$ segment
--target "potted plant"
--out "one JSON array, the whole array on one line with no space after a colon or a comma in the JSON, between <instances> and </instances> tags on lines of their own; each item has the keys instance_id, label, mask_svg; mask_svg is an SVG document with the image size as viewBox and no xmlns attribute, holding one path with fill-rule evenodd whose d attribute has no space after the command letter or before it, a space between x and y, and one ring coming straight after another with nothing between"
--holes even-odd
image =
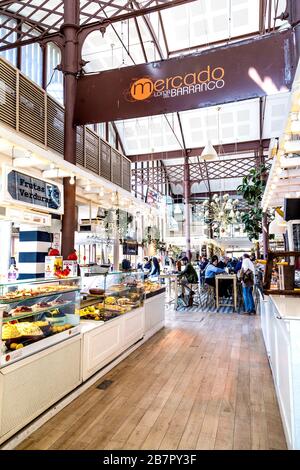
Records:
<instances>
[{"instance_id":1,"label":"potted plant","mask_svg":"<svg viewBox=\"0 0 300 470\"><path fill-rule=\"evenodd\" d=\"M257 257L259 254L259 245L258 241L259 237L262 233L262 225L263 213L261 205L264 189L266 185L266 174L268 169L265 165L261 165L256 168L250 169L248 176L243 177L242 184L237 187L238 194L242 195L244 200L248 203L248 209L242 214L241 219L244 225L246 233L247 233L250 240L256 243ZM273 216L268 212L267 214L268 218L268 226Z\"/></svg>"}]
</instances>

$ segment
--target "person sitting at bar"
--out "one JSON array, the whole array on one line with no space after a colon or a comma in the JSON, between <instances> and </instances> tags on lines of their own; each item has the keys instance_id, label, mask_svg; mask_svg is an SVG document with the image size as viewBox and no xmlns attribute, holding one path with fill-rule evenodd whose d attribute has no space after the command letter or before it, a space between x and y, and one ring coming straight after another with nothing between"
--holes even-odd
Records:
<instances>
[{"instance_id":1,"label":"person sitting at bar","mask_svg":"<svg viewBox=\"0 0 300 470\"><path fill-rule=\"evenodd\" d=\"M181 272L182 266L182 261L179 257L179 260L178 258L175 265L176 269L177 272Z\"/></svg>"},{"instance_id":2,"label":"person sitting at bar","mask_svg":"<svg viewBox=\"0 0 300 470\"><path fill-rule=\"evenodd\" d=\"M215 255L213 255L211 261L207 266L205 270L205 284L215 287L215 278L216 274L220 274L225 272L225 268L219 268L218 265L218 257Z\"/></svg>"},{"instance_id":3,"label":"person sitting at bar","mask_svg":"<svg viewBox=\"0 0 300 470\"><path fill-rule=\"evenodd\" d=\"M199 261L200 277L201 285L205 284L204 283L205 275L205 270L208 264L209 263L207 258L204 256L202 256L201 259L200 263Z\"/></svg>"},{"instance_id":4,"label":"person sitting at bar","mask_svg":"<svg viewBox=\"0 0 300 470\"><path fill-rule=\"evenodd\" d=\"M188 284L198 284L198 275L196 271L191 262L190 263L187 257L183 257L181 261L183 262L184 268L180 273L178 276L178 279L181 280L182 290L181 298L185 298L185 290L186 288L187 292L186 306L192 306L193 304L193 295L195 294L191 287L188 286Z\"/></svg>"},{"instance_id":5,"label":"person sitting at bar","mask_svg":"<svg viewBox=\"0 0 300 470\"><path fill-rule=\"evenodd\" d=\"M194 284L198 283L198 276L196 271L191 262L190 263L187 257L182 257L182 262L185 266L178 276L179 280L184 278L187 282L187 283Z\"/></svg>"}]
</instances>

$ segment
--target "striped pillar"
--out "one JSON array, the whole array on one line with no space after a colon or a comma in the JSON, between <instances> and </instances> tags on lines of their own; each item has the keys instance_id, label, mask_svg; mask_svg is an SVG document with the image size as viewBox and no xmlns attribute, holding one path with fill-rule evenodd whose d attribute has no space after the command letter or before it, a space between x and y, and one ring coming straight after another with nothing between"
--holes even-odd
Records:
<instances>
[{"instance_id":1,"label":"striped pillar","mask_svg":"<svg viewBox=\"0 0 300 470\"><path fill-rule=\"evenodd\" d=\"M18 279L29 279L42 278L44 277L45 261L45 256L47 255L48 249L51 245L52 234L45 231L33 229L32 227L25 227L21 226L19 234L19 264L18 262L19 274Z\"/></svg>"}]
</instances>

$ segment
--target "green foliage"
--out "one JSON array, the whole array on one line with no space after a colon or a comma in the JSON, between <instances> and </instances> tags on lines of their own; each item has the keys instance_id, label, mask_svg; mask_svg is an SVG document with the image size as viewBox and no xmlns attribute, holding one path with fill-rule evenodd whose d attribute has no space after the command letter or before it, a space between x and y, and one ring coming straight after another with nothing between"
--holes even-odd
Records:
<instances>
[{"instance_id":1,"label":"green foliage","mask_svg":"<svg viewBox=\"0 0 300 470\"><path fill-rule=\"evenodd\" d=\"M267 171L266 165L261 165L258 167L250 170L249 174L242 179L242 184L237 187L238 194L242 195L245 201L247 201L249 206L248 210L242 215L242 222L244 223L246 231L250 240L257 240L262 232L262 219L263 215L261 206L261 202L266 184L266 180L265 176Z\"/></svg>"}]
</instances>

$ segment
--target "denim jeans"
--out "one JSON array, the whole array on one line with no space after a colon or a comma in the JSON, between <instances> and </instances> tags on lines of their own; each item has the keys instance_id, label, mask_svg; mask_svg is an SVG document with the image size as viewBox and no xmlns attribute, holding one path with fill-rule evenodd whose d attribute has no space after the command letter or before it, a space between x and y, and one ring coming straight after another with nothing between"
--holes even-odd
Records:
<instances>
[{"instance_id":1,"label":"denim jeans","mask_svg":"<svg viewBox=\"0 0 300 470\"><path fill-rule=\"evenodd\" d=\"M246 312L251 313L249 312L255 311L255 307L252 292L252 286L248 287L243 287L243 296L244 304Z\"/></svg>"}]
</instances>

